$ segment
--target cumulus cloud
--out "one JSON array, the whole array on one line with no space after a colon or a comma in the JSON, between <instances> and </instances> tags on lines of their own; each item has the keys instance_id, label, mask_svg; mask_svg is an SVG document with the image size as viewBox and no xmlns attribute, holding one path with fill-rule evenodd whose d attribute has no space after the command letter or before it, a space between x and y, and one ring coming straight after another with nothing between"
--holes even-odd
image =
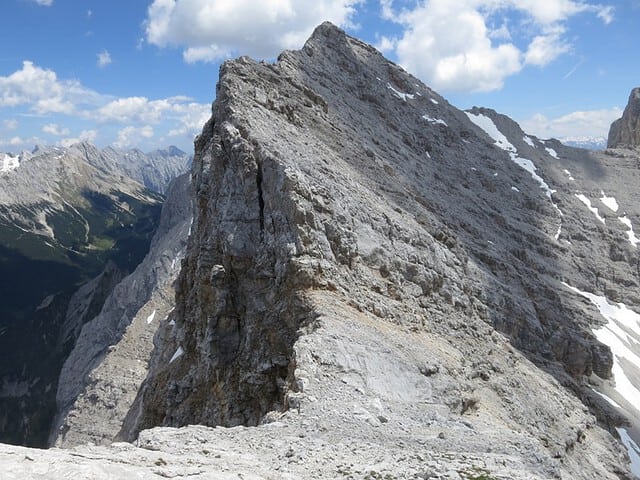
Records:
<instances>
[{"instance_id":1,"label":"cumulus cloud","mask_svg":"<svg viewBox=\"0 0 640 480\"><path fill-rule=\"evenodd\" d=\"M580 0L462 0L455 2L448 0L421 0L409 8L397 6L408 4L401 0L380 0L381 16L402 26L403 32L395 39L384 38L380 45L387 47L395 45L395 52L401 64L437 89L467 92L489 91L502 88L506 78L520 71L527 65L544 67L572 49L571 44L566 34L566 24L570 18L581 13L595 15L606 24L613 21L614 10L611 6L588 4ZM507 23L494 27L491 22L510 13L520 21L516 28L510 29Z\"/></svg>"},{"instance_id":2,"label":"cumulus cloud","mask_svg":"<svg viewBox=\"0 0 640 480\"><path fill-rule=\"evenodd\" d=\"M4 129L9 130L13 130L17 129L19 124L17 120L15 119L5 119L7 120L3 120L3 125Z\"/></svg>"},{"instance_id":3,"label":"cumulus cloud","mask_svg":"<svg viewBox=\"0 0 640 480\"><path fill-rule=\"evenodd\" d=\"M201 112L210 110L209 105L194 103L190 98L182 96L171 97L163 99L151 100L145 97L135 96L116 99L97 109L93 114L96 119L103 122L110 121L125 123L142 123L153 124L168 119L178 120L182 122L189 121L194 115L201 119Z\"/></svg>"},{"instance_id":4,"label":"cumulus cloud","mask_svg":"<svg viewBox=\"0 0 640 480\"><path fill-rule=\"evenodd\" d=\"M103 50L103 51L97 54L97 63L100 68L104 67L112 63L112 59L110 54L107 50Z\"/></svg>"},{"instance_id":5,"label":"cumulus cloud","mask_svg":"<svg viewBox=\"0 0 640 480\"><path fill-rule=\"evenodd\" d=\"M133 146L142 143L143 139L148 139L154 137L154 131L152 127L148 125L140 127L128 126L122 129L118 133L118 137L114 144L117 148L124 148Z\"/></svg>"},{"instance_id":6,"label":"cumulus cloud","mask_svg":"<svg viewBox=\"0 0 640 480\"><path fill-rule=\"evenodd\" d=\"M552 138L579 137L583 136L590 137L607 137L610 126L613 121L621 117L623 112L619 107L615 107L608 109L604 109L585 111L577 111L554 118L550 118L540 113L520 122L521 126L524 131L535 135L541 138Z\"/></svg>"},{"instance_id":7,"label":"cumulus cloud","mask_svg":"<svg viewBox=\"0 0 640 480\"><path fill-rule=\"evenodd\" d=\"M58 113L71 114L76 111L76 105L85 104L98 101L100 97L96 92L84 87L77 80L59 80L55 72L51 70L42 68L29 61L24 61L21 69L8 76L0 76L0 107L14 107L22 105L28 105L32 111L39 114Z\"/></svg>"},{"instance_id":8,"label":"cumulus cloud","mask_svg":"<svg viewBox=\"0 0 640 480\"><path fill-rule=\"evenodd\" d=\"M42 144L43 143L41 139L37 137L33 137L25 138L18 136L14 136L6 139L0 138L0 146L12 149L13 151L33 148L34 145Z\"/></svg>"},{"instance_id":9,"label":"cumulus cloud","mask_svg":"<svg viewBox=\"0 0 640 480\"><path fill-rule=\"evenodd\" d=\"M168 132L168 136L173 137L193 137L194 133L200 131L211 115L211 109L209 105L206 105L194 103L190 103L182 106L180 111L177 116L177 126Z\"/></svg>"},{"instance_id":10,"label":"cumulus cloud","mask_svg":"<svg viewBox=\"0 0 640 480\"><path fill-rule=\"evenodd\" d=\"M90 142L94 142L97 136L97 130L83 130L77 137L71 138L67 138L63 139L57 144L64 147L68 147L75 144L85 141Z\"/></svg>"},{"instance_id":11,"label":"cumulus cloud","mask_svg":"<svg viewBox=\"0 0 640 480\"><path fill-rule=\"evenodd\" d=\"M524 60L526 64L538 66L543 66L548 64L563 54L568 52L571 48L569 44L563 39L564 28L556 27L553 31L534 37L528 47L524 56Z\"/></svg>"},{"instance_id":12,"label":"cumulus cloud","mask_svg":"<svg viewBox=\"0 0 640 480\"><path fill-rule=\"evenodd\" d=\"M272 58L284 49L299 48L318 24L326 20L341 26L349 26L356 6L365 0L236 0L232 2L228 0L154 0L149 7L145 27L147 42L160 47L184 47L183 55L186 62L212 61L238 54L244 54L259 58Z\"/></svg>"},{"instance_id":13,"label":"cumulus cloud","mask_svg":"<svg viewBox=\"0 0 640 480\"><path fill-rule=\"evenodd\" d=\"M25 61L20 69L7 76L0 76L0 112L4 109L12 110L11 116L24 115L29 118L45 116L48 120L33 126L46 134L61 138L58 145L66 145L85 140L92 141L97 137L96 128L101 129L101 139L110 143L114 141L106 132L112 132L114 127L129 127L119 131L115 141L122 145L140 145L135 139L145 141L146 145L154 146L150 140L159 138L154 129L162 135L191 141L200 130L210 115L210 105L194 102L190 97L182 96L154 99L136 96L119 98L101 94L86 87L76 80L60 79L54 71L40 67L29 61ZM29 148L29 139L18 137L9 138L8 132L18 128L18 122L14 119L4 119L0 125L4 138L1 145ZM77 135L71 134L71 130L63 125L69 117L85 123L87 129Z\"/></svg>"},{"instance_id":14,"label":"cumulus cloud","mask_svg":"<svg viewBox=\"0 0 640 480\"><path fill-rule=\"evenodd\" d=\"M71 131L67 128L61 127L54 123L50 123L43 126L42 129L43 132L46 133L56 136L65 136L69 134L70 132Z\"/></svg>"}]
</instances>

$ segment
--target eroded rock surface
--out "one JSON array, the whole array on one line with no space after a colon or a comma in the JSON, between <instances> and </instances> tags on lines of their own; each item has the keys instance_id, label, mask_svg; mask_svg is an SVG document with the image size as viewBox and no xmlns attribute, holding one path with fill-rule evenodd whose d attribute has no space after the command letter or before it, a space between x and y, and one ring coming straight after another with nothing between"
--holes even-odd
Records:
<instances>
[{"instance_id":1,"label":"eroded rock surface","mask_svg":"<svg viewBox=\"0 0 640 480\"><path fill-rule=\"evenodd\" d=\"M613 122L610 128L607 144L607 148L628 147L636 147L640 146L640 88L634 88L631 93L626 107L621 118Z\"/></svg>"}]
</instances>

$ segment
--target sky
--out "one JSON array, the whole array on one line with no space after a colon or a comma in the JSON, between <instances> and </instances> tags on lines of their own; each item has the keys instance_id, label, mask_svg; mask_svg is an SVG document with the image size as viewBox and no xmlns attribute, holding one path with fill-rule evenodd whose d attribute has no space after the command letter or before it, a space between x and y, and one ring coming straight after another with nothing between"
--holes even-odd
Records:
<instances>
[{"instance_id":1,"label":"sky","mask_svg":"<svg viewBox=\"0 0 640 480\"><path fill-rule=\"evenodd\" d=\"M517 120L526 132L543 138L606 137L610 123L621 116L632 88L640 85L640 62L636 61L640 38L640 0L594 1L578 0L0 0L0 151L15 152L33 149L35 145L67 145L87 139L100 147L139 148L146 151L173 145L192 153L194 138L210 115L220 63L242 55L273 62L281 50L300 48L316 26L327 19L382 51L386 56L409 71L462 110L475 105L492 108Z\"/></svg>"}]
</instances>

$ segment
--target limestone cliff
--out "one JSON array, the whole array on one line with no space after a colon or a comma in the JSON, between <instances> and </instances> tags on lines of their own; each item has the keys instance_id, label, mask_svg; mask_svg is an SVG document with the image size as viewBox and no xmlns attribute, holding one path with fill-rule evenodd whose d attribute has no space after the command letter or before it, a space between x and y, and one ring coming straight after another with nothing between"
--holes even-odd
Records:
<instances>
[{"instance_id":1,"label":"limestone cliff","mask_svg":"<svg viewBox=\"0 0 640 480\"><path fill-rule=\"evenodd\" d=\"M607 144L607 148L626 147L635 147L640 146L640 88L634 88L631 93L626 107L621 118L613 122L610 128Z\"/></svg>"},{"instance_id":2,"label":"limestone cliff","mask_svg":"<svg viewBox=\"0 0 640 480\"><path fill-rule=\"evenodd\" d=\"M321 469L321 478L365 472L373 461L375 474L430 478L454 469L458 478L630 478L622 447L597 424L585 401L613 431L622 418L587 382L606 387L616 363L610 350L594 333L605 321L583 295L587 290L621 300L637 309L637 252L621 222L600 222L584 205L616 185L606 172L613 158L526 136L513 121L488 110L461 111L373 49L324 23L299 52L284 52L274 65L243 58L222 66L212 116L197 140L192 175L195 211L194 221L176 291L176 309L159 331L150 373L124 423L121 436L132 440L145 428L194 424L232 426L274 422L288 431L284 444L277 428L205 431L203 443L231 437L242 443L277 443L285 452L273 452L273 458L290 458L280 472L309 479L311 465ZM632 226L638 219L635 189L618 193ZM167 431L156 429L141 434L140 444L161 449L152 438Z\"/></svg>"}]
</instances>

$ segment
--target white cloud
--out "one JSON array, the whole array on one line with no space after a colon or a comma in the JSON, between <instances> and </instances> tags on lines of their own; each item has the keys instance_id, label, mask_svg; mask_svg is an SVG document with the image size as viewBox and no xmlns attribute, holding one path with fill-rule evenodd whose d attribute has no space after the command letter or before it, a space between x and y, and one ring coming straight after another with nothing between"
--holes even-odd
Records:
<instances>
[{"instance_id":1,"label":"white cloud","mask_svg":"<svg viewBox=\"0 0 640 480\"><path fill-rule=\"evenodd\" d=\"M94 113L94 117L98 120L103 121L112 121L124 123L130 123L134 122L145 123L157 123L168 118L175 119L180 119L185 115L190 115L195 111L210 110L209 106L193 102L187 97L179 96L162 99L150 100L145 97L128 97L122 98L112 101L101 107Z\"/></svg>"},{"instance_id":2,"label":"white cloud","mask_svg":"<svg viewBox=\"0 0 640 480\"><path fill-rule=\"evenodd\" d=\"M228 0L154 0L149 7L145 26L147 42L160 47L176 46L184 48L184 58L186 62L211 61L233 55L242 54L260 58L272 58L284 49L299 48L318 24L326 20L341 26L349 25L356 6L361 0L236 0L232 2Z\"/></svg>"},{"instance_id":3,"label":"white cloud","mask_svg":"<svg viewBox=\"0 0 640 480\"><path fill-rule=\"evenodd\" d=\"M3 127L7 130L13 130L17 129L19 124L17 120L15 119L5 119L7 120L3 120Z\"/></svg>"},{"instance_id":4,"label":"white cloud","mask_svg":"<svg viewBox=\"0 0 640 480\"><path fill-rule=\"evenodd\" d=\"M375 48L384 54L391 52L396 48L397 44L397 40L386 36L383 36L378 39L377 45L376 43Z\"/></svg>"},{"instance_id":5,"label":"white cloud","mask_svg":"<svg viewBox=\"0 0 640 480\"><path fill-rule=\"evenodd\" d=\"M52 6L53 4L53 0L34 0L38 5L45 6Z\"/></svg>"},{"instance_id":6,"label":"white cloud","mask_svg":"<svg viewBox=\"0 0 640 480\"><path fill-rule=\"evenodd\" d=\"M12 147L30 148L29 141L34 138L43 143L38 137L27 138L25 134L10 138L9 132L18 128L17 116L22 116L26 119L44 117L44 121L25 120L20 126L22 130L34 128L37 135L41 132L61 138L58 144L65 145L85 140L94 141L99 130L101 142L126 144L156 148L161 146L156 143L165 136L174 137L173 142L190 143L211 114L210 104L197 103L187 96L179 96L157 99L136 96L120 98L101 94L85 87L78 81L59 78L54 71L42 68L29 61L24 61L20 69L6 76L0 76L0 132L2 144ZM71 130L64 124L70 119L83 122L86 129L78 135L70 134ZM113 125L131 127L114 134Z\"/></svg>"},{"instance_id":7,"label":"white cloud","mask_svg":"<svg viewBox=\"0 0 640 480\"><path fill-rule=\"evenodd\" d=\"M597 11L597 16L607 25L613 22L614 18L614 8L611 6L606 6L608 7L603 7Z\"/></svg>"},{"instance_id":8,"label":"white cloud","mask_svg":"<svg viewBox=\"0 0 640 480\"><path fill-rule=\"evenodd\" d=\"M447 0L419 0L412 7L396 8L395 4L408 5L402 0L380 0L381 16L403 26L403 31L397 39L384 38L381 46L394 46L399 62L409 70L437 89L468 92L500 90L506 78L519 72L528 65L543 67L571 50L572 46L567 37L567 21L573 16L583 13L597 15L606 25L613 20L613 6L588 4L581 0L461 0L454 2ZM496 18L520 18L520 24L510 30L506 23L496 26L492 25ZM519 34L519 38L512 38L515 31Z\"/></svg>"},{"instance_id":9,"label":"white cloud","mask_svg":"<svg viewBox=\"0 0 640 480\"><path fill-rule=\"evenodd\" d=\"M527 49L524 58L526 64L538 66L543 66L548 64L563 54L569 52L571 49L570 45L563 39L564 28L557 27L548 33L534 37Z\"/></svg>"},{"instance_id":10,"label":"white cloud","mask_svg":"<svg viewBox=\"0 0 640 480\"><path fill-rule=\"evenodd\" d=\"M59 145L64 147L68 147L75 144L85 141L90 142L94 142L97 136L97 130L83 130L77 137L73 138L67 138L60 140Z\"/></svg>"},{"instance_id":11,"label":"white cloud","mask_svg":"<svg viewBox=\"0 0 640 480\"><path fill-rule=\"evenodd\" d=\"M43 125L42 130L45 134L46 133L56 136L65 136L69 134L70 130L67 128L62 128L56 124L54 123Z\"/></svg>"},{"instance_id":12,"label":"white cloud","mask_svg":"<svg viewBox=\"0 0 640 480\"><path fill-rule=\"evenodd\" d=\"M97 63L100 68L104 67L112 63L112 59L110 54L107 50L103 50L103 51L97 54L97 59L98 57Z\"/></svg>"},{"instance_id":13,"label":"white cloud","mask_svg":"<svg viewBox=\"0 0 640 480\"><path fill-rule=\"evenodd\" d=\"M38 144L42 144L42 140L37 137L24 138L19 136L15 136L7 139L0 138L0 146L7 148L11 148L12 152L13 151L28 149L33 148L33 146Z\"/></svg>"},{"instance_id":14,"label":"white cloud","mask_svg":"<svg viewBox=\"0 0 640 480\"><path fill-rule=\"evenodd\" d=\"M200 132L202 128L211 115L211 107L208 105L193 103L184 105L180 112L176 112L178 115L177 119L178 123L177 127L172 129L168 132L168 136L173 137L189 137L191 140L196 134Z\"/></svg>"},{"instance_id":15,"label":"white cloud","mask_svg":"<svg viewBox=\"0 0 640 480\"><path fill-rule=\"evenodd\" d=\"M142 143L143 139L151 139L154 135L154 131L152 127L148 125L140 127L128 126L122 129L118 133L118 137L114 144L117 148L124 148L133 146Z\"/></svg>"},{"instance_id":16,"label":"white cloud","mask_svg":"<svg viewBox=\"0 0 640 480\"><path fill-rule=\"evenodd\" d=\"M41 68L29 61L24 61L21 69L5 77L0 76L0 107L14 107L22 105L28 105L32 111L39 114L58 113L73 114L79 104L86 104L99 101L101 96L95 92L84 87L77 80L59 80L55 72L51 70Z\"/></svg>"},{"instance_id":17,"label":"white cloud","mask_svg":"<svg viewBox=\"0 0 640 480\"><path fill-rule=\"evenodd\" d=\"M553 138L576 137L580 136L585 137L607 137L611 123L622 116L623 110L617 107L607 109L584 111L577 111L554 118L548 118L541 114L537 114L530 118L519 122L525 132L536 135L541 138Z\"/></svg>"}]
</instances>

